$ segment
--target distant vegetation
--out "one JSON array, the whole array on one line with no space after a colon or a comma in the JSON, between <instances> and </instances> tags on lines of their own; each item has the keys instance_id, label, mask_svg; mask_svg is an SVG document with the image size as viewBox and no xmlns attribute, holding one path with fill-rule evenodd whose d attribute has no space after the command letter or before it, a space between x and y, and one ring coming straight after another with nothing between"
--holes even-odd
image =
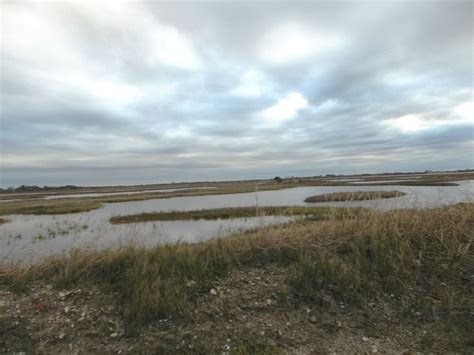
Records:
<instances>
[{"instance_id":1,"label":"distant vegetation","mask_svg":"<svg viewBox=\"0 0 474 355\"><path fill-rule=\"evenodd\" d=\"M21 186L14 188L16 187L9 187L5 189L0 188L0 193L6 193L15 192L19 193L28 192L35 192L63 190L73 190L82 188L77 186L71 185L67 185L55 187L44 186L42 187L34 185L21 185Z\"/></svg>"},{"instance_id":2,"label":"distant vegetation","mask_svg":"<svg viewBox=\"0 0 474 355\"><path fill-rule=\"evenodd\" d=\"M219 184L225 185L241 183L249 183L254 184L257 182L268 182L272 180L276 182L291 181L291 182L300 181L304 181L318 184L324 182L325 186L328 179L362 178L366 181L372 181L376 182L376 178L382 178L391 177L396 178L399 176L420 176L420 181L413 181L400 182L400 184L407 185L424 185L428 182L432 185L437 185L444 186L437 182L446 182L464 179L468 180L474 178L474 169L462 169L453 171L434 171L404 172L369 174L344 175L334 174L318 175L307 177L291 177L283 179L279 176L266 180L219 181L207 182L182 183L164 184L165 185L176 187L183 184L188 187L197 186L204 184L211 184L215 186ZM66 190L91 189L90 187L84 187L72 185L52 186L22 185L17 187L0 188L0 193L17 192L41 192ZM146 185L141 185L121 186L129 188L132 187L151 188L158 185L151 184ZM111 188L110 187L95 187L92 189L98 189ZM161 183L158 188L162 188ZM338 185L337 181L334 185Z\"/></svg>"},{"instance_id":3,"label":"distant vegetation","mask_svg":"<svg viewBox=\"0 0 474 355\"><path fill-rule=\"evenodd\" d=\"M382 199L398 197L405 195L405 192L393 191L359 191L355 192L340 192L324 194L319 195L311 196L305 199L305 202L313 203L322 202L329 202L352 201L359 201L377 199Z\"/></svg>"}]
</instances>

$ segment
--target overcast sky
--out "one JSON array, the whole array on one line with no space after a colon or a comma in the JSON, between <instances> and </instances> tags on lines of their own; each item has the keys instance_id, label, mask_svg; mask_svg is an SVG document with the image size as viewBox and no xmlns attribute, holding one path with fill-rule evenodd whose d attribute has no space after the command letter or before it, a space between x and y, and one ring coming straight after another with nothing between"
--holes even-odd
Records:
<instances>
[{"instance_id":1,"label":"overcast sky","mask_svg":"<svg viewBox=\"0 0 474 355\"><path fill-rule=\"evenodd\" d=\"M412 1L380 2L340 1L285 2L277 1L150 2L79 1L1 1L1 159L0 186L10 186L22 184L55 185L62 184L95 185L200 180L261 178L277 176L473 168L474 121L473 96L473 1Z\"/></svg>"}]
</instances>

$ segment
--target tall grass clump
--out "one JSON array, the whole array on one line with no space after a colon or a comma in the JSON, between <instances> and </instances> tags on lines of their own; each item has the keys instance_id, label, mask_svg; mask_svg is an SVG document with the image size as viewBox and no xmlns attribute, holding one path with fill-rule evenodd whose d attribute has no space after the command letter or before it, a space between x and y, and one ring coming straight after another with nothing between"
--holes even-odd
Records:
<instances>
[{"instance_id":1,"label":"tall grass clump","mask_svg":"<svg viewBox=\"0 0 474 355\"><path fill-rule=\"evenodd\" d=\"M334 224L331 234L337 236L351 234L351 238L340 239L340 243L330 248L323 248L319 245L305 251L293 266L288 281L294 293L313 301L320 301L329 296L337 300L356 304L389 296L396 304L402 314L407 314L414 309L427 321L435 319L443 319L463 327L474 330L474 255L473 247L474 235L474 209L472 204L462 204L455 206L433 210L403 210L386 213L370 213L361 218Z\"/></svg>"},{"instance_id":2,"label":"tall grass clump","mask_svg":"<svg viewBox=\"0 0 474 355\"><path fill-rule=\"evenodd\" d=\"M66 288L73 287L83 282L95 282L116 293L124 315L128 320L134 323L143 323L156 318L172 315L179 315L187 310L196 294L209 289L212 280L226 272L231 264L232 259L223 243L217 241L207 244L199 244L195 246L185 245L164 245L148 250L142 248L130 246L117 251L97 254L89 254L77 251L66 257L49 261L44 267L44 276L53 280L59 288Z\"/></svg>"},{"instance_id":3,"label":"tall grass clump","mask_svg":"<svg viewBox=\"0 0 474 355\"><path fill-rule=\"evenodd\" d=\"M409 283L437 288L439 282L461 282L474 281L468 277L474 270L473 237L474 210L472 205L460 205L436 210L403 210L386 213L367 213L363 217L333 224L332 234L341 236L351 234L352 238L340 239L338 245L330 250L319 246L307 250L299 259L296 268L301 267L296 274L303 278L313 268L316 275L326 269L328 270L323 278L330 282L329 274L337 274L341 276L341 285L350 282L352 288L361 292L381 287L388 291L403 291ZM333 269L334 273L328 272Z\"/></svg>"}]
</instances>

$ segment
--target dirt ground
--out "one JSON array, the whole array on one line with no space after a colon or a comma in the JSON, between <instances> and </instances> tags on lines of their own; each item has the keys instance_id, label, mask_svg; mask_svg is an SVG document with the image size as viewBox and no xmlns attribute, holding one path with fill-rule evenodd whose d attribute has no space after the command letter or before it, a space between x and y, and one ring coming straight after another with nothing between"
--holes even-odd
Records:
<instances>
[{"instance_id":1,"label":"dirt ground","mask_svg":"<svg viewBox=\"0 0 474 355\"><path fill-rule=\"evenodd\" d=\"M171 318L159 319L147 326L139 329L130 329L116 307L114 295L102 292L95 286L58 292L52 285L37 284L26 294L16 294L0 287L0 353L99 353L135 353L139 352L170 353L258 353L331 354L414 353L416 346L430 330L428 325L410 326L401 322L387 303L382 301L357 307L336 303L330 298L316 304L293 298L285 290L285 268L270 265L264 267L235 270L222 279L196 302L194 310L176 319Z\"/></svg>"}]
</instances>

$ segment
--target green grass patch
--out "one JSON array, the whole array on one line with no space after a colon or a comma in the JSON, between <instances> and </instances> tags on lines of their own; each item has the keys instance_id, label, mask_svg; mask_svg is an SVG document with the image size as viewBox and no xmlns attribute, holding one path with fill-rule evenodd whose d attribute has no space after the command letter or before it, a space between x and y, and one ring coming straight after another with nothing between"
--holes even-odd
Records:
<instances>
[{"instance_id":1,"label":"green grass patch","mask_svg":"<svg viewBox=\"0 0 474 355\"><path fill-rule=\"evenodd\" d=\"M269 343L264 341L260 341L255 338L250 338L245 340L244 340L234 349L231 352L232 355L267 355L280 354L283 352L273 345Z\"/></svg>"},{"instance_id":2,"label":"green grass patch","mask_svg":"<svg viewBox=\"0 0 474 355\"><path fill-rule=\"evenodd\" d=\"M257 217L266 216L310 216L323 219L330 215L332 215L334 211L328 208L301 207L297 206L291 206L287 207L261 207L257 208L253 207L225 208L201 210L185 211L155 212L130 215L115 216L109 219L112 224L134 223L156 221L196 220L203 219L208 220Z\"/></svg>"}]
</instances>

